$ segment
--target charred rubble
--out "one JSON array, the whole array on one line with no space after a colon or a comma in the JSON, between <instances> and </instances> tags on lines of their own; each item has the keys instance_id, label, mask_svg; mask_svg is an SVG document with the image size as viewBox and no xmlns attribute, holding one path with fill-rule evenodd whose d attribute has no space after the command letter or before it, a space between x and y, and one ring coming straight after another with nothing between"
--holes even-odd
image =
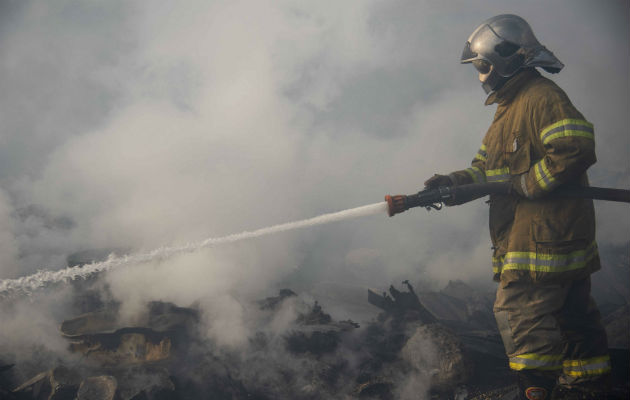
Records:
<instances>
[{"instance_id":1,"label":"charred rubble","mask_svg":"<svg viewBox=\"0 0 630 400\"><path fill-rule=\"evenodd\" d=\"M443 399L495 399L508 398L513 380L492 315L492 294L477 292L462 282L452 282L440 292L416 293L410 282L404 281L402 289L391 286L387 292L368 289L368 302L380 310L379 315L370 322L337 321L315 300L306 300L289 289L249 305L260 319L245 348L226 349L204 336L201 310L195 305L185 307L161 301L150 302L132 324L121 323L118 304L100 291L91 289L88 281L77 285L75 307L79 315L61 322L60 331L73 357L66 359L53 359L24 367L0 354L0 399L83 399L106 400L217 399L393 399L416 398ZM612 349L616 393L622 398L628 398L628 350ZM626 304L607 313L611 331L627 334L614 315L628 311ZM276 325L283 318L288 320L280 329Z\"/></svg>"}]
</instances>

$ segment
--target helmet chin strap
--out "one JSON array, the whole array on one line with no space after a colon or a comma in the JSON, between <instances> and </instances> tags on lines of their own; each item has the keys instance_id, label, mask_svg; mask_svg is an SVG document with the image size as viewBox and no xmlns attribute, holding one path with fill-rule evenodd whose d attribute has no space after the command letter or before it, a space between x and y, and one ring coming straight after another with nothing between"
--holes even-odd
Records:
<instances>
[{"instance_id":1,"label":"helmet chin strap","mask_svg":"<svg viewBox=\"0 0 630 400\"><path fill-rule=\"evenodd\" d=\"M492 84L488 83L490 82L486 80L486 81L481 84L483 85L481 85L485 93L488 95L492 92L494 88Z\"/></svg>"},{"instance_id":2,"label":"helmet chin strap","mask_svg":"<svg viewBox=\"0 0 630 400\"><path fill-rule=\"evenodd\" d=\"M487 74L480 74L479 78L482 84L482 87L486 94L490 94L492 92L500 89L511 77L501 77L492 66L491 69Z\"/></svg>"}]
</instances>

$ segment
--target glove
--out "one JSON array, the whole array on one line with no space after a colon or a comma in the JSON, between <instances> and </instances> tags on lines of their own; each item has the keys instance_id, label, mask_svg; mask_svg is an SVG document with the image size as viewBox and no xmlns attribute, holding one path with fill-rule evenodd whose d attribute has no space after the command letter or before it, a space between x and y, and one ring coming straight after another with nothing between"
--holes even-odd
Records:
<instances>
[{"instance_id":1,"label":"glove","mask_svg":"<svg viewBox=\"0 0 630 400\"><path fill-rule=\"evenodd\" d=\"M449 176L445 175L443 175L435 174L424 183L425 187L431 189L435 189L441 186L452 186L455 184L454 183Z\"/></svg>"},{"instance_id":2,"label":"glove","mask_svg":"<svg viewBox=\"0 0 630 400\"><path fill-rule=\"evenodd\" d=\"M391 217L396 214L404 212L408 209L407 204L407 195L386 195L385 200L388 206L388 215Z\"/></svg>"},{"instance_id":3,"label":"glove","mask_svg":"<svg viewBox=\"0 0 630 400\"><path fill-rule=\"evenodd\" d=\"M424 182L425 188L430 189L436 189L439 187L447 187L454 186L455 183L453 181L449 176L436 174ZM449 207L458 205L463 203L459 203L454 199L444 201L444 204Z\"/></svg>"}]
</instances>

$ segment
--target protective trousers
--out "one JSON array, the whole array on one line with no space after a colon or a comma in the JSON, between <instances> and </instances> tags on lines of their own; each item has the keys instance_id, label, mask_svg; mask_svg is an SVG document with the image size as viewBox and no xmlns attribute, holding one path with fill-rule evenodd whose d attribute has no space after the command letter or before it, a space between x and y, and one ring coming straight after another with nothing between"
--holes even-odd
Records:
<instances>
[{"instance_id":1,"label":"protective trousers","mask_svg":"<svg viewBox=\"0 0 630 400\"><path fill-rule=\"evenodd\" d=\"M499 283L494 309L495 315L509 361L510 368L517 371L541 373L549 377L558 378L559 385L570 388L590 385L610 373L611 367L606 334L601 322L600 314L590 294L590 278L560 283L534 284L530 282L513 281Z\"/></svg>"}]
</instances>

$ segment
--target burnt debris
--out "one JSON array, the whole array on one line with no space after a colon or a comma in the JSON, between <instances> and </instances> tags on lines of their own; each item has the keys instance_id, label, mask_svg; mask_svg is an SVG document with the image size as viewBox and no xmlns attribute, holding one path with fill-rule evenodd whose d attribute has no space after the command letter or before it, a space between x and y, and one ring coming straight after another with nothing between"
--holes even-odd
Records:
<instances>
[{"instance_id":1,"label":"burnt debris","mask_svg":"<svg viewBox=\"0 0 630 400\"><path fill-rule=\"evenodd\" d=\"M0 355L0 399L94 399L98 400L227 399L395 399L414 398L471 400L508 398L512 378L498 333L492 321L492 296L474 290L462 282L451 282L443 291L417 293L407 280L400 289L390 285L388 292L369 289L367 301L381 311L377 317L368 322L338 321L316 299L306 299L289 289L281 289L278 294L244 306L255 320L253 332L245 344L237 348L225 348L204 333L215 321L205 320L198 306L183 307L172 303L158 301L150 302L131 324L121 320L118 303L106 300L89 302L88 311L61 322L60 334L67 342L71 356L42 363L40 372L26 376L19 363ZM615 375L615 389L620 398L628 398L628 350L611 350ZM618 316L628 312L626 304L610 311L604 318L610 325L611 331L622 331Z\"/></svg>"}]
</instances>

